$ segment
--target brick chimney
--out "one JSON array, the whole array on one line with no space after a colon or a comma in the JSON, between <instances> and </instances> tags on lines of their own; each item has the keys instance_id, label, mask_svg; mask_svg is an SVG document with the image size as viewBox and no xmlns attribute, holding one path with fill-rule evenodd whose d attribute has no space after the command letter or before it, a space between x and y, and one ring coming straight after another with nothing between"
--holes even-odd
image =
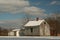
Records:
<instances>
[{"instance_id":1,"label":"brick chimney","mask_svg":"<svg viewBox=\"0 0 60 40\"><path fill-rule=\"evenodd\" d=\"M37 17L36 20L37 21L40 19Z\"/></svg>"}]
</instances>

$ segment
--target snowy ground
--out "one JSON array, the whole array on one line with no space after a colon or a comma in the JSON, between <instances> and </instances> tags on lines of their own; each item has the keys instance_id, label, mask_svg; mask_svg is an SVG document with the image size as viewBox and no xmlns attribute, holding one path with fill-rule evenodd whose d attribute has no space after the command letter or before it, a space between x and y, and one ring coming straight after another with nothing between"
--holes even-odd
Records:
<instances>
[{"instance_id":1,"label":"snowy ground","mask_svg":"<svg viewBox=\"0 0 60 40\"><path fill-rule=\"evenodd\" d=\"M45 40L43 39L60 39L59 35L58 37L50 36L40 36L42 37L34 36L18 36L20 37L12 36L0 36L0 40L3 40L5 38L6 39L10 39L8 40L13 39L11 40L15 39L19 39L17 40L21 39L25 40L23 39L32 39L30 40L35 39L38 40L36 39L40 40L39 39Z\"/></svg>"}]
</instances>

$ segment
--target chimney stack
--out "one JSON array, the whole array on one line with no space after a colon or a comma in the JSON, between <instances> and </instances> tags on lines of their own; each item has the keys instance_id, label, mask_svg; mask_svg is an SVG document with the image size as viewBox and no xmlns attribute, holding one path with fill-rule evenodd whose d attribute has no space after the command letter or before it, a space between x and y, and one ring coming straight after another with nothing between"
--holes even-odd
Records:
<instances>
[{"instance_id":1,"label":"chimney stack","mask_svg":"<svg viewBox=\"0 0 60 40\"><path fill-rule=\"evenodd\" d=\"M40 19L37 17L36 20L37 21Z\"/></svg>"}]
</instances>

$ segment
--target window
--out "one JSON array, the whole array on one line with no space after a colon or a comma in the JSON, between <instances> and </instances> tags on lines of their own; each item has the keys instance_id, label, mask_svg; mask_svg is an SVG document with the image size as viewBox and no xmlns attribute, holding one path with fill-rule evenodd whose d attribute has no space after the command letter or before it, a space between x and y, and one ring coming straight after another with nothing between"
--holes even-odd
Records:
<instances>
[{"instance_id":1,"label":"window","mask_svg":"<svg viewBox=\"0 0 60 40\"><path fill-rule=\"evenodd\" d=\"M33 28L30 28L31 32L33 32Z\"/></svg>"},{"instance_id":2,"label":"window","mask_svg":"<svg viewBox=\"0 0 60 40\"><path fill-rule=\"evenodd\" d=\"M46 24L46 22L43 23Z\"/></svg>"}]
</instances>

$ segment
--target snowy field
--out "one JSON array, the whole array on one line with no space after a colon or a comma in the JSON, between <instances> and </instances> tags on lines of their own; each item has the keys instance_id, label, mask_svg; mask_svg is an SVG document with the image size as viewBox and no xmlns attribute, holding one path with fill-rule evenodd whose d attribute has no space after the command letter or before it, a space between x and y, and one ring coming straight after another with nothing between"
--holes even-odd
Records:
<instances>
[{"instance_id":1,"label":"snowy field","mask_svg":"<svg viewBox=\"0 0 60 40\"><path fill-rule=\"evenodd\" d=\"M27 36L29 37L25 36L16 37L14 36L0 36L0 40L51 40L49 39L57 40L58 39L59 40L60 39L59 35L58 37L48 36L43 36L39 37L35 36L37 37L34 36L30 37L32 36Z\"/></svg>"}]
</instances>

